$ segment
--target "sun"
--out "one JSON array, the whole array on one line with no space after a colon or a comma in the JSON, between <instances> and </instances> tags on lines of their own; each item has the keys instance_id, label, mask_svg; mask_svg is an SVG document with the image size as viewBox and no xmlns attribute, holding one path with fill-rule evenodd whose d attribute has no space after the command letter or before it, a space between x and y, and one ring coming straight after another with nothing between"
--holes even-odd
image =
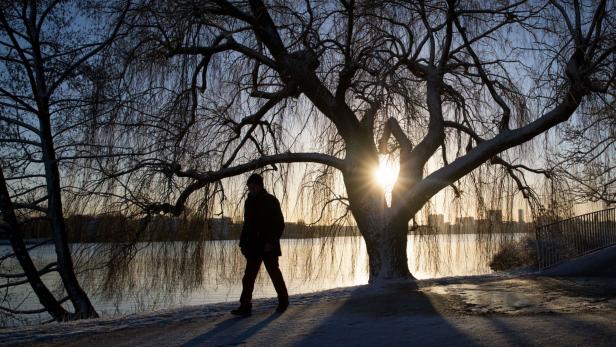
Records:
<instances>
[{"instance_id":1,"label":"sun","mask_svg":"<svg viewBox=\"0 0 616 347\"><path fill-rule=\"evenodd\" d=\"M384 157L379 160L380 162L374 173L374 178L377 184L383 188L387 192L391 192L396 181L399 173L399 167L390 160L386 160L388 159Z\"/></svg>"}]
</instances>

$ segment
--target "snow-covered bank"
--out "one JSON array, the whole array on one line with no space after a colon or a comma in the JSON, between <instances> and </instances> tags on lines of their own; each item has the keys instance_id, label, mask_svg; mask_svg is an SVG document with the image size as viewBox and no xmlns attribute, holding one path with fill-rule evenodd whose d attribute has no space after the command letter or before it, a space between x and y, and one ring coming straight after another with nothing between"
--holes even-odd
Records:
<instances>
[{"instance_id":1,"label":"snow-covered bank","mask_svg":"<svg viewBox=\"0 0 616 347\"><path fill-rule=\"evenodd\" d=\"M237 344L260 345L331 345L338 344L371 345L378 344L463 345L553 344L568 345L607 344L616 340L616 279L555 279L532 277L482 276L388 283L380 285L343 288L293 297L290 309L282 315L273 313L276 303L273 298L256 301L253 316L243 319L230 316L227 312L237 304L230 303L197 306L110 319L103 319L0 330L0 344L4 345L121 346L191 346Z\"/></svg>"},{"instance_id":2,"label":"snow-covered bank","mask_svg":"<svg viewBox=\"0 0 616 347\"><path fill-rule=\"evenodd\" d=\"M129 329L146 329L151 326L179 323L200 320L206 320L225 315L231 310L237 307L238 303L234 302L225 302L214 304L200 305L128 315L120 317L102 318L59 323L55 322L43 325L26 326L10 328L0 328L0 346L28 344L38 342L49 342L59 338L64 339L90 335L108 333ZM354 291L366 286L339 288L320 292L301 295L294 295L291 300L293 306L303 306L321 302L343 300L351 295ZM277 304L277 299L254 299L255 311L274 311Z\"/></svg>"}]
</instances>

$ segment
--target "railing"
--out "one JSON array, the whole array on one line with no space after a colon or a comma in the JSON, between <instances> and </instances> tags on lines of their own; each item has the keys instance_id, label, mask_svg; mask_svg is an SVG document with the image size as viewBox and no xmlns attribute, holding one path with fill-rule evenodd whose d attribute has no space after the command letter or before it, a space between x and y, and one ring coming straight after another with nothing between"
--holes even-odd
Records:
<instances>
[{"instance_id":1,"label":"railing","mask_svg":"<svg viewBox=\"0 0 616 347\"><path fill-rule=\"evenodd\" d=\"M594 212L553 223L541 226L536 229L537 247L537 253L539 268L544 269L558 264L564 261L616 244L616 208L610 208L605 210Z\"/></svg>"}]
</instances>

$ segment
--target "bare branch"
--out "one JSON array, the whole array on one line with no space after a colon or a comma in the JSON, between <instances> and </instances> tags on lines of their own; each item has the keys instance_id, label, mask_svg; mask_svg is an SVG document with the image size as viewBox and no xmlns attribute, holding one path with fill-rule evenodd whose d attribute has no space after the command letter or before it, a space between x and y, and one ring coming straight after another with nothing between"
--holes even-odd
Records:
<instances>
[{"instance_id":1,"label":"bare branch","mask_svg":"<svg viewBox=\"0 0 616 347\"><path fill-rule=\"evenodd\" d=\"M430 174L407 193L407 197L413 206L412 210L418 209L416 205L421 206L434 194L446 186L454 182L497 154L507 149L523 143L551 128L569 119L581 101L582 95L575 89L570 91L567 98L547 113L522 128L503 132L492 139L480 143L465 155L457 159L448 165Z\"/></svg>"},{"instance_id":2,"label":"bare branch","mask_svg":"<svg viewBox=\"0 0 616 347\"><path fill-rule=\"evenodd\" d=\"M482 80L485 84L495 102L499 105L503 112L499 128L501 132L509 129L509 124L511 116L511 111L509 107L496 90L493 83L489 78L484 70L482 63L472 47L466 35L465 30L461 25L458 18L455 18L455 24L465 44L467 50L471 56L480 75Z\"/></svg>"},{"instance_id":3,"label":"bare branch","mask_svg":"<svg viewBox=\"0 0 616 347\"><path fill-rule=\"evenodd\" d=\"M389 118L385 125L381 139L379 141L379 150L383 153L387 153L387 143L391 135L393 135L403 151L409 152L413 149L413 145L409 138L406 135L395 118Z\"/></svg>"},{"instance_id":4,"label":"bare branch","mask_svg":"<svg viewBox=\"0 0 616 347\"><path fill-rule=\"evenodd\" d=\"M325 154L317 153L282 153L259 158L247 163L222 169L217 171L202 173L192 170L183 171L180 167L172 166L168 169L179 177L186 177L196 180L192 183L182 192L174 205L166 204L155 204L148 207L148 212L153 213L170 213L178 215L182 212L185 203L191 194L209 184L222 179L234 176L274 164L287 163L310 162L328 165L339 169L340 170L345 170L345 165L343 160Z\"/></svg>"}]
</instances>

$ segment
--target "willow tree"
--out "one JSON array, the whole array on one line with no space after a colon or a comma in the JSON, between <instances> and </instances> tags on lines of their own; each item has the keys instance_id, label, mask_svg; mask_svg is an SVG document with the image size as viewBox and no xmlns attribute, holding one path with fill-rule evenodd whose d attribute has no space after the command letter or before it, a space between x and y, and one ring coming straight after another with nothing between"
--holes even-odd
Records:
<instances>
[{"instance_id":1,"label":"willow tree","mask_svg":"<svg viewBox=\"0 0 616 347\"><path fill-rule=\"evenodd\" d=\"M562 145L555 149L551 159L552 171L561 178L573 200L580 203L593 202L601 202L608 206L616 204L616 99L612 96L606 98L605 102L591 112L581 117L574 116L572 122L562 129Z\"/></svg>"},{"instance_id":2,"label":"willow tree","mask_svg":"<svg viewBox=\"0 0 616 347\"><path fill-rule=\"evenodd\" d=\"M66 187L75 184L79 176L64 176L66 169L80 160L92 157L91 144L79 137L77 132L82 124L95 121L103 113L101 109L107 96L97 94L97 85L107 83L111 80L102 67L105 60L101 53L121 34L122 18L129 8L126 2L105 5L99 2L21 1L1 3L0 8L0 168L0 211L3 218L2 229L8 231L14 253L3 255L2 260L15 256L23 269L22 273L4 273L0 276L9 280L1 287L8 288L29 283L44 308L24 311L0 306L0 310L12 313L41 313L46 311L56 320L98 317L96 310L76 277L65 220L64 192ZM23 241L24 221L35 218L49 223L56 257L55 261L37 270L28 252L48 241L26 248ZM66 294L65 298L56 299L43 282L40 276L57 271ZM74 312L70 312L59 304L69 300L74 305Z\"/></svg>"},{"instance_id":3,"label":"willow tree","mask_svg":"<svg viewBox=\"0 0 616 347\"><path fill-rule=\"evenodd\" d=\"M597 105L613 99L616 49L615 12L613 0L589 3L552 1L296 1L145 1L131 17L140 43L137 49L149 53L149 64L164 64L187 82L183 100L191 107L167 120L174 125L178 153L157 169L175 182L170 200L147 204L149 212L181 214L193 194L219 180L283 163L318 163L341 173L346 191L345 202L367 244L371 280L412 277L407 266L406 244L409 222L436 193L447 188L461 193L456 183L482 165L499 165L526 198L531 195L524 173L547 173L520 156L516 148L577 115L581 117ZM390 201L373 177L381 155L396 159L400 168ZM285 135L311 121L320 131L314 139L299 138L307 152L286 140Z\"/></svg>"}]
</instances>

